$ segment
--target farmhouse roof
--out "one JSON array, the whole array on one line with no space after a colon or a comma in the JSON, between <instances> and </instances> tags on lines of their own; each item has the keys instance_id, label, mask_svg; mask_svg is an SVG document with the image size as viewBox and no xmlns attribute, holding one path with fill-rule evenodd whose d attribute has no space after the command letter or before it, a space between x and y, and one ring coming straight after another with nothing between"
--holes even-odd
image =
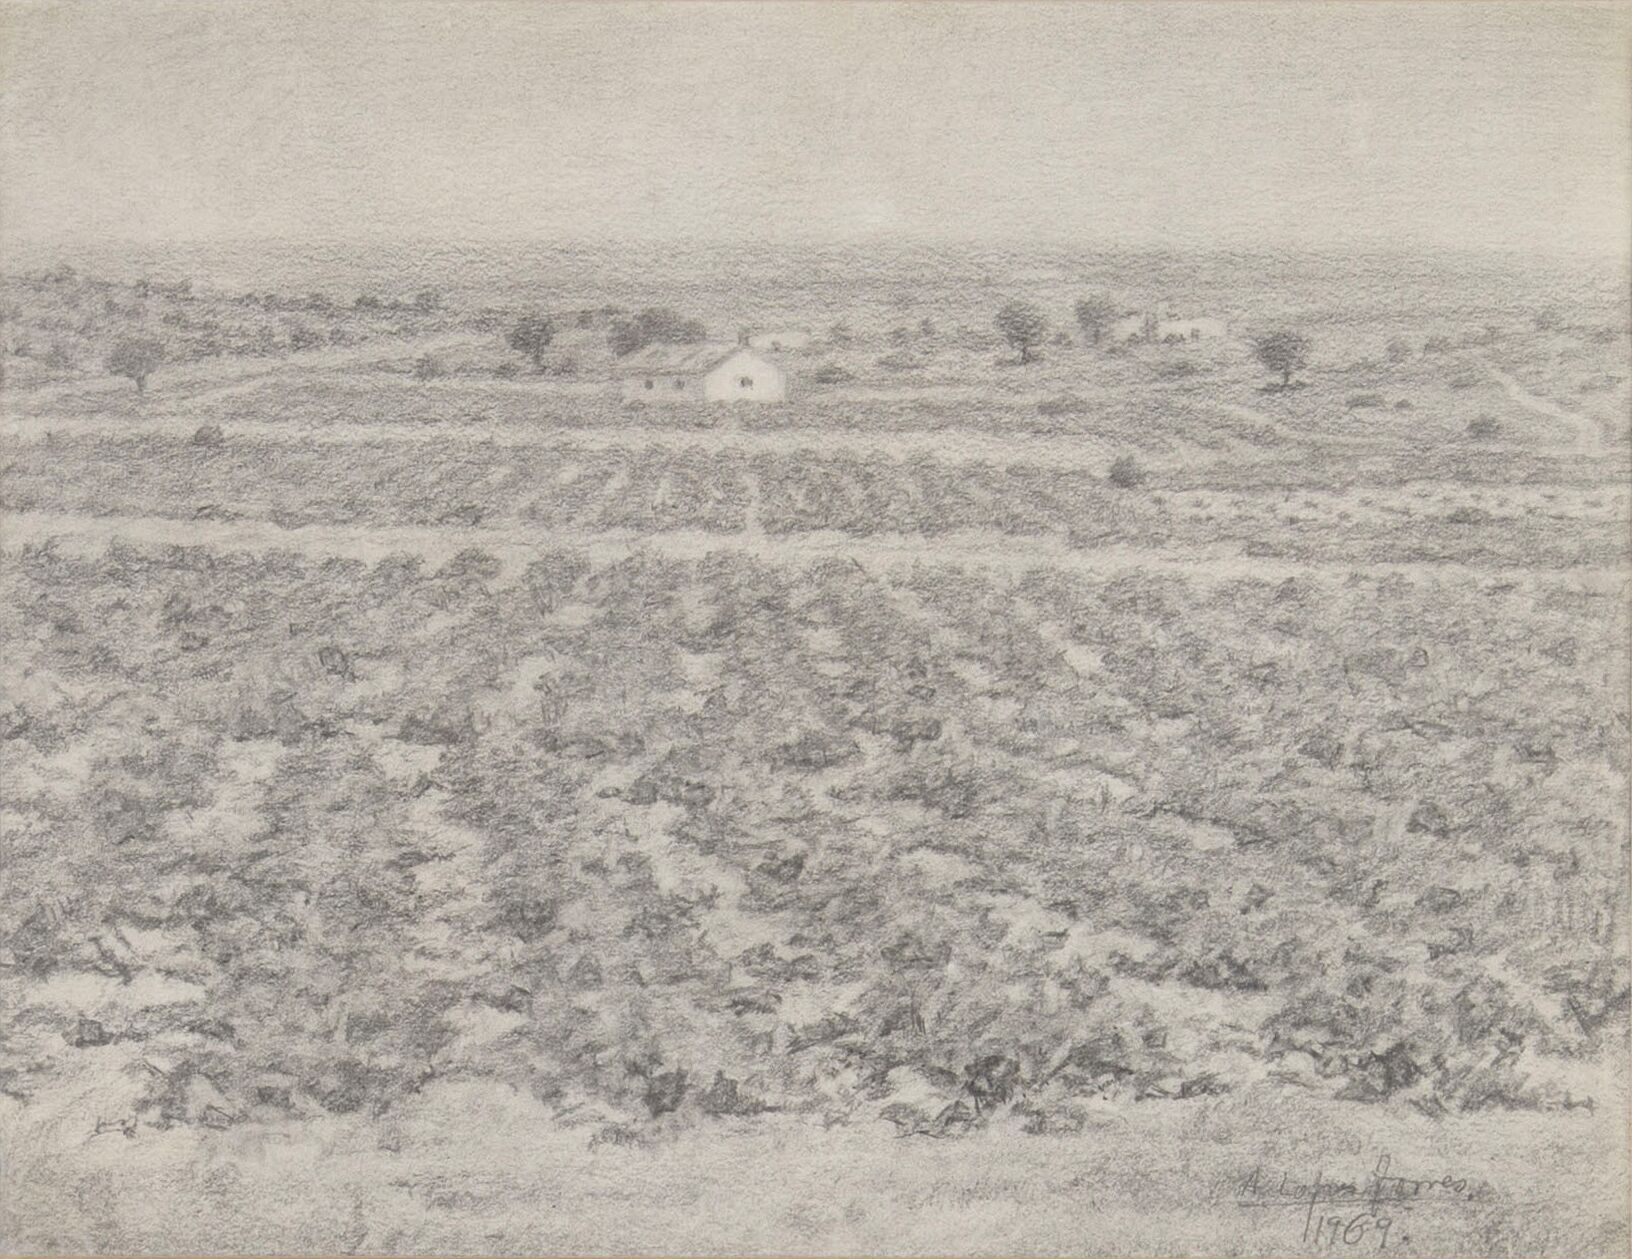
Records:
<instances>
[{"instance_id":1,"label":"farmhouse roof","mask_svg":"<svg viewBox=\"0 0 1632 1259\"><path fill-rule=\"evenodd\" d=\"M654 372L665 374L689 374L706 372L744 348L736 344L723 342L680 345L658 344L650 345L621 359L618 364L620 370L633 373Z\"/></svg>"}]
</instances>

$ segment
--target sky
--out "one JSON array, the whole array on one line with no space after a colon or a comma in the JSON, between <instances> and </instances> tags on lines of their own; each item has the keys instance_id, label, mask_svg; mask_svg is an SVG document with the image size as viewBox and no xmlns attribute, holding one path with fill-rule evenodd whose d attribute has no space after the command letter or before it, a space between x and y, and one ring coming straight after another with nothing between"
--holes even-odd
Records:
<instances>
[{"instance_id":1,"label":"sky","mask_svg":"<svg viewBox=\"0 0 1632 1259\"><path fill-rule=\"evenodd\" d=\"M168 3L0 1L0 238L15 242L461 239L854 242L881 238L1235 249L1449 246L1625 255L1632 230L1632 5L1433 3L908 3L577 4L438 0Z\"/></svg>"}]
</instances>

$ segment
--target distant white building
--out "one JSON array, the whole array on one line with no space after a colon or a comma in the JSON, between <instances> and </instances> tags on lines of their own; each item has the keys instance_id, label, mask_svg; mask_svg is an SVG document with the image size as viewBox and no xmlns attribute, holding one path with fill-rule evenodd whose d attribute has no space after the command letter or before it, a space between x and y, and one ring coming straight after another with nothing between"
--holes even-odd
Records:
<instances>
[{"instance_id":1,"label":"distant white building","mask_svg":"<svg viewBox=\"0 0 1632 1259\"><path fill-rule=\"evenodd\" d=\"M1183 318L1174 316L1165 307L1152 310L1128 313L1113 322L1106 330L1104 338L1115 343L1139 340L1162 342L1173 341L1194 341L1220 338L1227 334L1227 326L1224 320L1209 317Z\"/></svg>"},{"instance_id":2,"label":"distant white building","mask_svg":"<svg viewBox=\"0 0 1632 1259\"><path fill-rule=\"evenodd\" d=\"M656 404L696 402L746 401L766 403L787 400L787 377L780 365L753 349L721 342L686 345L651 345L617 362L622 398Z\"/></svg>"},{"instance_id":3,"label":"distant white building","mask_svg":"<svg viewBox=\"0 0 1632 1259\"><path fill-rule=\"evenodd\" d=\"M1155 328L1155 339L1159 341L1176 340L1202 340L1223 337L1226 332L1226 322L1215 318L1198 318L1158 319Z\"/></svg>"},{"instance_id":4,"label":"distant white building","mask_svg":"<svg viewBox=\"0 0 1632 1259\"><path fill-rule=\"evenodd\" d=\"M753 333L748 339L748 346L763 351L778 351L800 349L807 347L813 339L810 332L800 329L784 329L784 330Z\"/></svg>"}]
</instances>

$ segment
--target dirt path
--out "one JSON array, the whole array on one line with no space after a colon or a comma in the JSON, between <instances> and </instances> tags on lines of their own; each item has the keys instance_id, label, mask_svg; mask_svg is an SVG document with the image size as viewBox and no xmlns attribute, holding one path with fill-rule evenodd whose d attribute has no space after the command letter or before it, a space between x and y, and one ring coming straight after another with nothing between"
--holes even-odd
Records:
<instances>
[{"instance_id":1,"label":"dirt path","mask_svg":"<svg viewBox=\"0 0 1632 1259\"><path fill-rule=\"evenodd\" d=\"M408 340L375 340L344 347L327 346L277 355L255 356L243 355L194 360L165 367L153 378L155 390L163 393L155 402L166 407L191 408L197 404L251 392L274 376L351 369L378 362L404 361L468 342L468 334L443 333ZM6 402L36 416L42 403L108 396L122 399L134 394L130 381L113 375L89 374L12 390ZM80 417L47 415L40 420L60 431L120 431L154 422L147 420L96 421ZM200 418L191 414L159 417L158 424L168 420L195 428Z\"/></svg>"},{"instance_id":2,"label":"dirt path","mask_svg":"<svg viewBox=\"0 0 1632 1259\"><path fill-rule=\"evenodd\" d=\"M1417 580L1472 579L1483 580L1568 579L1590 589L1619 590L1623 575L1619 569L1582 567L1561 570L1438 563L1356 563L1249 557L1230 545L1163 551L1135 547L1073 548L1058 536L1018 536L989 531L968 531L932 537L896 534L857 535L833 531L770 536L685 529L642 534L632 530L557 529L537 526L359 526L313 525L286 528L261 520L185 520L148 516L108 516L18 511L0 521L0 549L11 552L48 543L93 554L116 542L150 546L204 546L241 553L286 550L314 556L352 558L374 562L396 553L420 554L431 564L445 562L464 549L479 548L495 556L513 573L549 548L572 548L609 562L644 553L690 560L731 552L760 562L807 563L830 558L854 559L868 566L957 565L1019 574L1039 568L1103 576L1133 573L1172 575L1207 583L1312 576L1341 580L1359 574L1375 577L1398 574Z\"/></svg>"},{"instance_id":3,"label":"dirt path","mask_svg":"<svg viewBox=\"0 0 1632 1259\"><path fill-rule=\"evenodd\" d=\"M1600 425L1589 417L1567 410L1555 403L1531 392L1519 381L1487 358L1482 361L1492 377L1500 384L1515 404L1533 413L1573 428L1576 434L1575 446L1583 450L1597 451L1603 448L1603 435Z\"/></svg>"}]
</instances>

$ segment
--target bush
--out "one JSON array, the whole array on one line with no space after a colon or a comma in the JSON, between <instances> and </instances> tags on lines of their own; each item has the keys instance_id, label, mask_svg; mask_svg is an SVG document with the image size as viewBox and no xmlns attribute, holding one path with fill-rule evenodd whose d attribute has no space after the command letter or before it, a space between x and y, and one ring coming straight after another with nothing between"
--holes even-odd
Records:
<instances>
[{"instance_id":1,"label":"bush","mask_svg":"<svg viewBox=\"0 0 1632 1259\"><path fill-rule=\"evenodd\" d=\"M326 344L327 339L324 334L304 324L297 324L290 329L289 336L289 344L292 351L301 351L320 347Z\"/></svg>"},{"instance_id":2,"label":"bush","mask_svg":"<svg viewBox=\"0 0 1632 1259\"><path fill-rule=\"evenodd\" d=\"M1143 484L1147 479L1147 474L1131 455L1119 456L1111 465L1108 474L1109 483L1119 488L1130 489Z\"/></svg>"},{"instance_id":3,"label":"bush","mask_svg":"<svg viewBox=\"0 0 1632 1259\"><path fill-rule=\"evenodd\" d=\"M218 424L206 424L199 427L193 435L191 440L194 445L207 446L217 446L224 443L224 433L222 427Z\"/></svg>"},{"instance_id":4,"label":"bush","mask_svg":"<svg viewBox=\"0 0 1632 1259\"><path fill-rule=\"evenodd\" d=\"M446 368L439 358L429 354L421 356L416 362L412 373L416 379L425 380L440 378L447 374Z\"/></svg>"},{"instance_id":5,"label":"bush","mask_svg":"<svg viewBox=\"0 0 1632 1259\"><path fill-rule=\"evenodd\" d=\"M1467 431L1469 437L1480 440L1487 440L1497 436L1500 428L1498 421L1492 416L1484 413L1468 423Z\"/></svg>"},{"instance_id":6,"label":"bush","mask_svg":"<svg viewBox=\"0 0 1632 1259\"><path fill-rule=\"evenodd\" d=\"M150 338L130 337L117 342L107 358L106 367L111 374L127 377L135 383L139 394L145 392L146 378L165 361L165 349L162 343Z\"/></svg>"},{"instance_id":7,"label":"bush","mask_svg":"<svg viewBox=\"0 0 1632 1259\"><path fill-rule=\"evenodd\" d=\"M812 376L813 381L818 384L831 385L847 383L855 379L855 374L841 365L829 362L821 365L816 369Z\"/></svg>"},{"instance_id":8,"label":"bush","mask_svg":"<svg viewBox=\"0 0 1632 1259\"><path fill-rule=\"evenodd\" d=\"M1452 348L1452 342L1449 336L1442 335L1435 335L1428 338L1424 341L1422 353L1427 354L1448 353Z\"/></svg>"}]
</instances>

